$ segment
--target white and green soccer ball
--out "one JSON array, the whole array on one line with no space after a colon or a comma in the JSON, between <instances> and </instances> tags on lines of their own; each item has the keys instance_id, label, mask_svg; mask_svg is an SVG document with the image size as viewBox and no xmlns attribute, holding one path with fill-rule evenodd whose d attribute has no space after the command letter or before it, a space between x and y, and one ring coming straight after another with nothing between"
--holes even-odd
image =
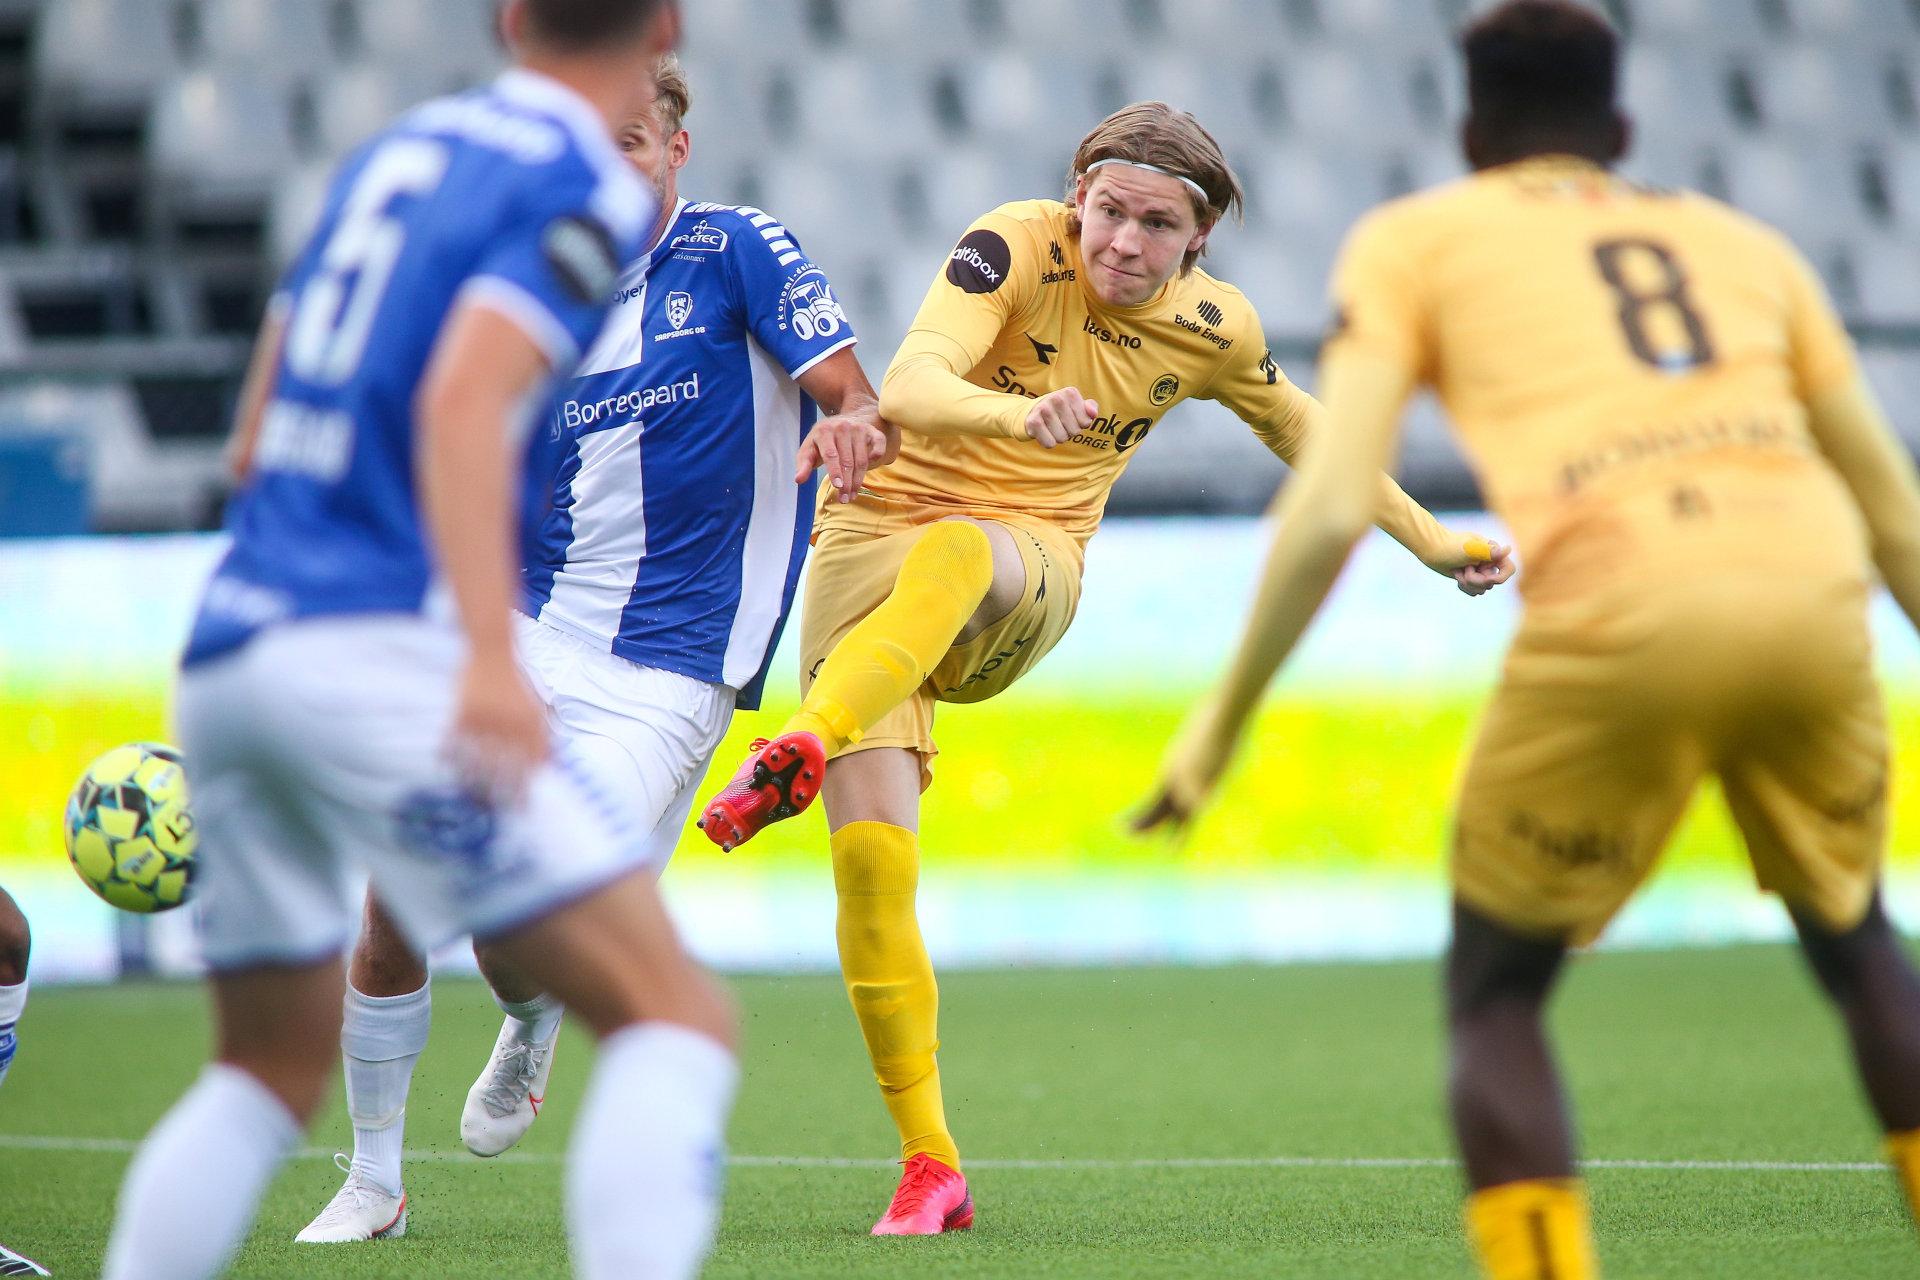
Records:
<instances>
[{"instance_id":1,"label":"white and green soccer ball","mask_svg":"<svg viewBox=\"0 0 1920 1280\"><path fill-rule=\"evenodd\" d=\"M145 914L170 910L185 903L190 892L197 838L181 754L171 747L153 743L135 743L110 750L93 761L76 784L67 807L65 830L67 853L78 875L101 899L122 910Z\"/></svg>"}]
</instances>

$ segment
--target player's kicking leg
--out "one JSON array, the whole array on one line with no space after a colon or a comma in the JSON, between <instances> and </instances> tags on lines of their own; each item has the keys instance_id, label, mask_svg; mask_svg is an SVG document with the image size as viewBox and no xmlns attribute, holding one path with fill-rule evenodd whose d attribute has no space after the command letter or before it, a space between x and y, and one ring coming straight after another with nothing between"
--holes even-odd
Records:
<instances>
[{"instance_id":1,"label":"player's kicking leg","mask_svg":"<svg viewBox=\"0 0 1920 1280\"><path fill-rule=\"evenodd\" d=\"M901 564L891 592L841 639L824 660L800 709L775 739L758 741L733 779L702 810L699 825L722 849L734 849L767 826L806 810L824 784L826 762L852 746L873 724L916 691L969 625L997 619L1019 602L1026 577L1019 553L1006 529L955 519L939 521L920 533Z\"/></svg>"},{"instance_id":2,"label":"player's kicking leg","mask_svg":"<svg viewBox=\"0 0 1920 1280\"><path fill-rule=\"evenodd\" d=\"M1564 944L1520 935L1456 901L1452 941L1446 964L1446 993L1451 1049L1448 1098L1470 1189L1467 1214L1476 1250L1491 1280L1539 1280L1544 1277L1586 1280L1596 1272L1584 1195L1576 1178L1570 1117L1544 1027L1544 1010L1565 956Z\"/></svg>"},{"instance_id":3,"label":"player's kicking leg","mask_svg":"<svg viewBox=\"0 0 1920 1280\"><path fill-rule=\"evenodd\" d=\"M405 1112L412 1074L430 1033L431 999L427 968L370 892L366 900L362 929L348 970L341 1038L346 1097L354 1137L352 1157L341 1189L295 1239L304 1243L342 1243L404 1236L411 1202L403 1186L402 1158Z\"/></svg>"},{"instance_id":4,"label":"player's kicking leg","mask_svg":"<svg viewBox=\"0 0 1920 1280\"><path fill-rule=\"evenodd\" d=\"M1876 892L1863 920L1852 929L1835 933L1806 911L1794 910L1791 914L1810 965L1845 1022L1860 1079L1886 1136L1888 1154L1915 1219L1920 1222L1920 979Z\"/></svg>"},{"instance_id":5,"label":"player's kicking leg","mask_svg":"<svg viewBox=\"0 0 1920 1280\"><path fill-rule=\"evenodd\" d=\"M0 889L0 1085L4 1083L17 1046L15 1028L24 1010L28 991L27 970L30 948L30 932L27 920L15 901L4 889ZM37 1263L0 1245L0 1276L45 1276L50 1274Z\"/></svg>"}]
</instances>

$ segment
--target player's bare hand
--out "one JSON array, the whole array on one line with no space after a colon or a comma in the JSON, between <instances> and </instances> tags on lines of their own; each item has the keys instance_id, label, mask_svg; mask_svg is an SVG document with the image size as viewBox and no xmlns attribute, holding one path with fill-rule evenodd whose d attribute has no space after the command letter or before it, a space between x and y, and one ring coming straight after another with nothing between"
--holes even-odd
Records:
<instances>
[{"instance_id":1,"label":"player's bare hand","mask_svg":"<svg viewBox=\"0 0 1920 1280\"><path fill-rule=\"evenodd\" d=\"M1097 403L1083 397L1077 388L1066 387L1039 397L1030 408L1026 420L1027 434L1045 448L1053 448L1092 426L1099 414Z\"/></svg>"},{"instance_id":2,"label":"player's bare hand","mask_svg":"<svg viewBox=\"0 0 1920 1280\"><path fill-rule=\"evenodd\" d=\"M489 658L475 655L463 675L459 703L445 751L462 780L497 804L512 805L523 799L533 772L548 758L550 747L546 711L511 656Z\"/></svg>"},{"instance_id":3,"label":"player's bare hand","mask_svg":"<svg viewBox=\"0 0 1920 1280\"><path fill-rule=\"evenodd\" d=\"M1494 543L1477 535L1464 535L1455 540L1456 550L1451 549L1429 564L1435 571L1453 578L1462 592L1470 596L1479 596L1509 581L1514 575L1518 567L1512 556L1512 546Z\"/></svg>"},{"instance_id":4,"label":"player's bare hand","mask_svg":"<svg viewBox=\"0 0 1920 1280\"><path fill-rule=\"evenodd\" d=\"M865 416L836 416L820 419L801 443L797 457L796 483L804 483L818 469L823 468L839 502L851 502L859 491L868 470L889 460L889 439L872 418ZM897 428L890 446L897 454Z\"/></svg>"}]
</instances>

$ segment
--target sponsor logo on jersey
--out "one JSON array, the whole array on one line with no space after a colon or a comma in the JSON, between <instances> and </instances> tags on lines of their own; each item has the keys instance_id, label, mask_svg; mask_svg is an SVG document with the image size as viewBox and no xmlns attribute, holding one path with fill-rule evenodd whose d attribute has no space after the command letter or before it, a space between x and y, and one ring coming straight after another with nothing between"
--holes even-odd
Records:
<instances>
[{"instance_id":1,"label":"sponsor logo on jersey","mask_svg":"<svg viewBox=\"0 0 1920 1280\"><path fill-rule=\"evenodd\" d=\"M728 233L703 219L684 232L674 237L669 243L670 252L693 254L711 254L723 252L728 244Z\"/></svg>"},{"instance_id":2,"label":"sponsor logo on jersey","mask_svg":"<svg viewBox=\"0 0 1920 1280\"><path fill-rule=\"evenodd\" d=\"M1124 422L1112 415L1101 415L1091 426L1070 438L1068 442L1099 451L1111 450L1115 454L1124 453L1141 442L1155 425L1155 420L1144 416Z\"/></svg>"},{"instance_id":3,"label":"sponsor logo on jersey","mask_svg":"<svg viewBox=\"0 0 1920 1280\"><path fill-rule=\"evenodd\" d=\"M1195 308L1197 313L1206 324L1216 326L1222 324L1224 320L1224 314L1220 308L1210 300L1202 300Z\"/></svg>"},{"instance_id":4,"label":"sponsor logo on jersey","mask_svg":"<svg viewBox=\"0 0 1920 1280\"><path fill-rule=\"evenodd\" d=\"M614 294L613 305L623 305L643 297L645 292L645 281L620 289Z\"/></svg>"},{"instance_id":5,"label":"sponsor logo on jersey","mask_svg":"<svg viewBox=\"0 0 1920 1280\"><path fill-rule=\"evenodd\" d=\"M694 305L692 296L684 291L673 291L666 296L666 314L672 328L676 330L684 329L692 313Z\"/></svg>"},{"instance_id":6,"label":"sponsor logo on jersey","mask_svg":"<svg viewBox=\"0 0 1920 1280\"><path fill-rule=\"evenodd\" d=\"M1281 372L1273 357L1270 348L1263 353L1258 363L1258 368L1265 374L1267 385L1276 385Z\"/></svg>"},{"instance_id":7,"label":"sponsor logo on jersey","mask_svg":"<svg viewBox=\"0 0 1920 1280\"><path fill-rule=\"evenodd\" d=\"M1173 320L1177 326L1194 334L1224 351L1231 347L1233 340L1218 333L1211 324L1206 324L1187 318L1184 314L1176 313ZM1216 307L1215 314L1219 314Z\"/></svg>"},{"instance_id":8,"label":"sponsor logo on jersey","mask_svg":"<svg viewBox=\"0 0 1920 1280\"><path fill-rule=\"evenodd\" d=\"M1172 373L1165 373L1154 381L1149 390L1148 397L1151 403L1158 407L1166 407L1177 397L1179 390L1179 378Z\"/></svg>"},{"instance_id":9,"label":"sponsor logo on jersey","mask_svg":"<svg viewBox=\"0 0 1920 1280\"><path fill-rule=\"evenodd\" d=\"M605 422L623 415L636 415L655 407L698 400L701 394L698 371L685 380L625 392L595 401L566 400L560 407L559 420L565 428L575 430Z\"/></svg>"},{"instance_id":10,"label":"sponsor logo on jersey","mask_svg":"<svg viewBox=\"0 0 1920 1280\"><path fill-rule=\"evenodd\" d=\"M1011 264L1011 250L1003 237L990 229L977 229L968 233L953 250L946 268L946 280L969 294L985 294L994 292L1003 284Z\"/></svg>"},{"instance_id":11,"label":"sponsor logo on jersey","mask_svg":"<svg viewBox=\"0 0 1920 1280\"><path fill-rule=\"evenodd\" d=\"M600 303L609 297L622 269L611 234L597 221L575 215L565 215L550 221L542 235L542 251L561 283L576 300L584 304Z\"/></svg>"},{"instance_id":12,"label":"sponsor logo on jersey","mask_svg":"<svg viewBox=\"0 0 1920 1280\"><path fill-rule=\"evenodd\" d=\"M352 416L338 410L324 410L285 400L274 400L263 414L254 465L262 470L306 476L324 483L335 483L344 477L351 463L355 430Z\"/></svg>"},{"instance_id":13,"label":"sponsor logo on jersey","mask_svg":"<svg viewBox=\"0 0 1920 1280\"><path fill-rule=\"evenodd\" d=\"M824 271L810 263L791 274L784 287L778 309L778 323L782 329L791 331L803 341L833 337L849 326L843 307L833 293Z\"/></svg>"},{"instance_id":14,"label":"sponsor logo on jersey","mask_svg":"<svg viewBox=\"0 0 1920 1280\"><path fill-rule=\"evenodd\" d=\"M1029 334L1028 339L1034 350L1035 356L1039 364L1046 366L1052 364L1052 356L1058 353L1058 347L1041 341Z\"/></svg>"},{"instance_id":15,"label":"sponsor logo on jersey","mask_svg":"<svg viewBox=\"0 0 1920 1280\"><path fill-rule=\"evenodd\" d=\"M1083 320L1083 331L1105 344L1116 345L1129 350L1139 350L1142 342L1137 336L1111 331L1099 325L1089 316Z\"/></svg>"},{"instance_id":16,"label":"sponsor logo on jersey","mask_svg":"<svg viewBox=\"0 0 1920 1280\"><path fill-rule=\"evenodd\" d=\"M1065 267L1065 256L1059 242L1055 240L1050 243L1048 256L1053 266L1044 272L1040 278L1042 285L1073 281L1078 277L1075 268Z\"/></svg>"}]
</instances>

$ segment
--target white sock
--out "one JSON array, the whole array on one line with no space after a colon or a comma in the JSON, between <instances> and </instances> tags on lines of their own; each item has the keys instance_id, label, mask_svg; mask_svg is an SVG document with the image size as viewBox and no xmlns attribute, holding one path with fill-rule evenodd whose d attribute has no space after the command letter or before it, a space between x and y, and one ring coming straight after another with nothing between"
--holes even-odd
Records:
<instances>
[{"instance_id":1,"label":"white sock","mask_svg":"<svg viewBox=\"0 0 1920 1280\"><path fill-rule=\"evenodd\" d=\"M647 1022L623 1029L603 1040L573 1134L567 1170L567 1211L576 1273L585 1280L676 1280L697 1275L714 1235L724 1174L724 1132L739 1074L733 1055L715 1040L686 1028L662 1022Z\"/></svg>"},{"instance_id":2,"label":"white sock","mask_svg":"<svg viewBox=\"0 0 1920 1280\"><path fill-rule=\"evenodd\" d=\"M495 1002L506 1015L505 1029L515 1038L532 1044L544 1044L554 1037L565 1009L553 996L543 993L526 1002L509 1002L494 993Z\"/></svg>"},{"instance_id":3,"label":"white sock","mask_svg":"<svg viewBox=\"0 0 1920 1280\"><path fill-rule=\"evenodd\" d=\"M405 1107L415 1062L427 1043L431 1019L430 983L415 992L390 997L367 996L349 985L345 997L342 1043L348 1111L354 1130L353 1167L375 1184L398 1196L402 1189L402 1154Z\"/></svg>"},{"instance_id":4,"label":"white sock","mask_svg":"<svg viewBox=\"0 0 1920 1280\"><path fill-rule=\"evenodd\" d=\"M24 979L16 985L0 985L0 1048L6 1052L4 1058L0 1058L0 1084L4 1082L11 1064L12 1057L10 1037L24 1010L28 992L28 981Z\"/></svg>"},{"instance_id":5,"label":"white sock","mask_svg":"<svg viewBox=\"0 0 1920 1280\"><path fill-rule=\"evenodd\" d=\"M276 1170L300 1138L301 1127L289 1109L254 1076L236 1067L213 1062L148 1136L125 1176L103 1274L104 1280L203 1280L219 1273L250 1227L261 1196Z\"/></svg>"}]
</instances>

